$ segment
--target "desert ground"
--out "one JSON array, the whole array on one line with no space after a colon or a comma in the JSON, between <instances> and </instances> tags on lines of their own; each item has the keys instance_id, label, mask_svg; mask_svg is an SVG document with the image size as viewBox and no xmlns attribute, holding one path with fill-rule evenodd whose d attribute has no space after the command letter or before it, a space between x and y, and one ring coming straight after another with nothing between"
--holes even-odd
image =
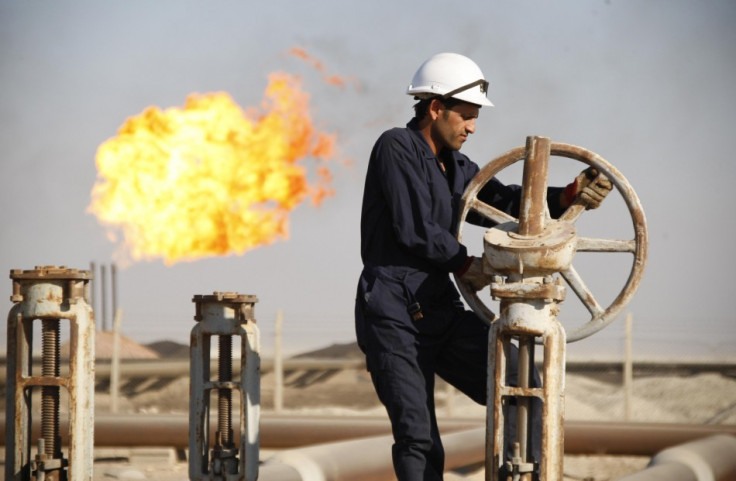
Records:
<instances>
[{"instance_id":1,"label":"desert ground","mask_svg":"<svg viewBox=\"0 0 736 481\"><path fill-rule=\"evenodd\" d=\"M623 380L622 371L609 368L599 371L567 372L565 392L565 419L580 421L614 421L736 425L736 367L716 372L712 369L675 371L663 373L636 369L632 386L630 418L625 420ZM306 416L372 416L386 420L385 413L374 392L369 375L363 368L339 370L285 371L283 379L283 407L278 414ZM187 479L187 462L181 454L162 446L155 462L141 462L132 449L99 448L96 452L94 481L141 479L170 481ZM123 380L118 411L126 413L188 413L189 378L183 377L154 380ZM566 455L564 462L565 480L603 481L616 479L645 468L650 458L642 456L608 456ZM485 408L452 390L439 379L436 390L437 410L440 417L478 418L478 427L484 426ZM274 373L266 371L261 376L261 411L265 416L274 412ZM480 481L484 479L483 468L475 468L446 473L446 480ZM105 383L99 383L95 398L95 412L110 412L110 396ZM261 454L262 462L275 451L263 448ZM354 352L345 356L354 357Z\"/></svg>"}]
</instances>

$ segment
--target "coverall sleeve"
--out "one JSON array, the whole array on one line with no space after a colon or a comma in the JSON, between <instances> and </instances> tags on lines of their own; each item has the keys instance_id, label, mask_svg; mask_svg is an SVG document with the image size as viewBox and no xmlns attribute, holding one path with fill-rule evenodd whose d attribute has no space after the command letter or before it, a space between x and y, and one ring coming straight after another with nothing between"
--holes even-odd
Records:
<instances>
[{"instance_id":1,"label":"coverall sleeve","mask_svg":"<svg viewBox=\"0 0 736 481\"><path fill-rule=\"evenodd\" d=\"M409 143L396 138L391 138L378 144L374 153L374 160L377 166L382 192L390 213L393 230L400 245L406 249L411 255L419 257L443 270L451 272L462 267L467 257L467 250L452 234L449 227L442 226L433 216L431 211L432 199L428 185L425 158L417 154ZM452 223L452 219L447 218L448 225Z\"/></svg>"}]
</instances>

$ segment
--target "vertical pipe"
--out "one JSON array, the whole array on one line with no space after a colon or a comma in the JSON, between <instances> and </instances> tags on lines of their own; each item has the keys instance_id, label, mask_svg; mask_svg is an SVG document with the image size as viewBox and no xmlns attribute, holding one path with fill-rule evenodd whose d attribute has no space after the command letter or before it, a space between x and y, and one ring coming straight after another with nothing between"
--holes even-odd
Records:
<instances>
[{"instance_id":1,"label":"vertical pipe","mask_svg":"<svg viewBox=\"0 0 736 481\"><path fill-rule=\"evenodd\" d=\"M107 322L106 287L106 267L103 263L100 267L100 276L101 310L101 331L107 331Z\"/></svg>"},{"instance_id":2,"label":"vertical pipe","mask_svg":"<svg viewBox=\"0 0 736 481\"><path fill-rule=\"evenodd\" d=\"M625 353L624 376L624 392L625 396L624 401L624 415L625 421L631 421L632 398L633 376L632 343L632 317L631 313L628 313L625 322Z\"/></svg>"},{"instance_id":3,"label":"vertical pipe","mask_svg":"<svg viewBox=\"0 0 736 481\"><path fill-rule=\"evenodd\" d=\"M96 271L96 264L93 260L90 264L90 270L91 274L89 282L89 304L93 312L97 312L96 299L96 291L95 293L96 285L95 279Z\"/></svg>"},{"instance_id":4,"label":"vertical pipe","mask_svg":"<svg viewBox=\"0 0 736 481\"><path fill-rule=\"evenodd\" d=\"M110 407L111 413L117 413L119 405L120 364L120 336L122 317L122 313L119 309L115 311L115 313L113 320L113 340L111 365L110 388L111 402Z\"/></svg>"},{"instance_id":5,"label":"vertical pipe","mask_svg":"<svg viewBox=\"0 0 736 481\"><path fill-rule=\"evenodd\" d=\"M283 408L283 363L282 340L283 312L280 308L277 312L275 323L275 337L274 360L274 408L275 412L280 412Z\"/></svg>"},{"instance_id":6,"label":"vertical pipe","mask_svg":"<svg viewBox=\"0 0 736 481\"><path fill-rule=\"evenodd\" d=\"M259 478L260 418L260 337L258 328L254 319L250 319L244 327L244 331L242 336L244 357L241 358L241 386L242 396L240 428L240 455L242 471L245 475L244 481L254 481Z\"/></svg>"},{"instance_id":7,"label":"vertical pipe","mask_svg":"<svg viewBox=\"0 0 736 481\"><path fill-rule=\"evenodd\" d=\"M117 268L115 263L111 263L111 303L112 301L111 308L112 306L111 312L113 316L113 322L114 322L118 307L117 288Z\"/></svg>"},{"instance_id":8,"label":"vertical pipe","mask_svg":"<svg viewBox=\"0 0 736 481\"><path fill-rule=\"evenodd\" d=\"M529 453L528 450L530 409L531 404L529 397L517 397L517 410L516 441L519 445L519 456L522 462L527 462ZM533 339L528 336L520 336L519 341L518 366L518 385L522 388L531 388L529 380L531 371L532 359L531 351L534 347Z\"/></svg>"},{"instance_id":9,"label":"vertical pipe","mask_svg":"<svg viewBox=\"0 0 736 481\"><path fill-rule=\"evenodd\" d=\"M94 443L94 434L95 342L95 326L91 309L82 296L75 299L70 299L70 303L74 301L73 316L71 323L71 344L73 354L70 358L69 371L69 402L70 406L69 419L69 481L91 481L93 477Z\"/></svg>"},{"instance_id":10,"label":"vertical pipe","mask_svg":"<svg viewBox=\"0 0 736 481\"><path fill-rule=\"evenodd\" d=\"M549 481L563 481L563 468L565 437L564 428L564 401L566 341L565 330L557 319L553 317L544 335L543 384L544 401L542 408L542 455L539 478Z\"/></svg>"},{"instance_id":11,"label":"vertical pipe","mask_svg":"<svg viewBox=\"0 0 736 481\"><path fill-rule=\"evenodd\" d=\"M545 224L548 163L550 148L550 139L546 137L529 136L526 143L526 154L523 171L522 195L519 219L519 234L526 236L533 236L542 233Z\"/></svg>"},{"instance_id":12,"label":"vertical pipe","mask_svg":"<svg viewBox=\"0 0 736 481\"><path fill-rule=\"evenodd\" d=\"M507 363L510 347L510 339L501 331L500 322L492 323L489 332L489 341L486 392L486 445L487 449L485 463L486 481L497 481L499 469L504 461L503 456L505 413L505 406L504 395Z\"/></svg>"}]
</instances>

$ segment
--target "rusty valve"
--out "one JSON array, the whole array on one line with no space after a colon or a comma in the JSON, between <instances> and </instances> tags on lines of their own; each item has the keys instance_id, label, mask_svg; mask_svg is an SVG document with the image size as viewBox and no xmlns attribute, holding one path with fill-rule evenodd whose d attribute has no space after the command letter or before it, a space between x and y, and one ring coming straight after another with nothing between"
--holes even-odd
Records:
<instances>
[{"instance_id":1,"label":"rusty valve","mask_svg":"<svg viewBox=\"0 0 736 481\"><path fill-rule=\"evenodd\" d=\"M626 180L614 167L592 152L571 145L551 143L546 137L528 137L525 147L512 150L485 166L471 182L463 195L457 238L462 242L462 226L471 211L491 221L495 226L484 233L483 269L493 274L490 290L492 298L500 302L500 317L496 316L461 279L456 279L460 291L473 310L490 325L488 371L486 480L496 481L501 472L515 480L531 480L536 470L544 481L562 481L565 347L566 342L582 339L598 331L611 322L632 297L640 281L646 259L646 223L638 199ZM546 203L549 155L569 157L595 167L609 178L623 196L633 220L635 236L633 240L579 238L574 224L586 207L576 200L559 219L550 219ZM634 257L631 273L624 287L610 306L602 308L572 265L578 251L633 253ZM499 171L523 158L524 164L519 220L479 200L478 193ZM591 319L581 327L567 334L557 319L558 304L565 299L565 288L557 274L563 278L592 315ZM543 345L543 381L536 381L534 370L535 343ZM513 350L518 350L516 366L517 383L511 384L508 371ZM512 416L515 421L515 432L505 432L506 418ZM513 440L513 454L509 460L502 451ZM541 446L535 445L535 439L541 439Z\"/></svg>"},{"instance_id":2,"label":"rusty valve","mask_svg":"<svg viewBox=\"0 0 736 481\"><path fill-rule=\"evenodd\" d=\"M255 481L258 475L260 387L260 359L259 334L254 315L254 304L258 301L256 296L216 291L211 295L197 295L193 297L196 324L191 333L190 356L190 440L189 472L191 480ZM209 439L210 392L215 392L217 399L217 429L213 440ZM209 365L211 359L210 344L213 336L218 338L218 369L216 382L212 380ZM240 339L240 374L237 379L233 379L233 338ZM233 426L233 392L237 393L236 400L240 401L238 429L240 436L235 438Z\"/></svg>"},{"instance_id":3,"label":"rusty valve","mask_svg":"<svg viewBox=\"0 0 736 481\"><path fill-rule=\"evenodd\" d=\"M489 271L505 274L521 266L521 275L532 266L546 274L559 273L590 314L590 319L580 327L567 332L567 342L574 342L590 336L610 324L631 300L640 283L647 259L647 227L643 209L635 192L625 177L614 166L598 155L581 147L562 143L548 142L548 155L573 159L596 168L609 179L625 201L633 226L634 238L626 240L598 238L578 237L573 225L585 210L585 206L577 202L570 206L559 219L550 219L546 213L533 215L526 223L483 202L476 196L484 186L504 169L526 158L526 146L513 149L484 166L467 187L462 199L461 212L457 227L457 239L462 241L463 226L469 214L474 212L498 225L486 233L485 244L495 246L494 250L485 249L484 260ZM632 266L627 280L618 295L607 307L601 306L572 263L576 252L611 253L633 254ZM497 319L497 315L481 301L477 294L462 282L457 282L459 290L468 304L481 318L490 323ZM529 174L530 181L537 182L538 198L542 199L546 194L546 179L534 178ZM525 225L532 225L534 235L522 234Z\"/></svg>"},{"instance_id":4,"label":"rusty valve","mask_svg":"<svg viewBox=\"0 0 736 481\"><path fill-rule=\"evenodd\" d=\"M88 481L92 480L93 446L92 427L94 423L94 317L88 302L92 272L59 266L38 266L32 270L12 269L9 275L13 282L11 300L14 304L8 317L8 335L6 417L14 421L6 434L6 458L5 479L16 481L28 479L33 475L37 481ZM40 423L41 436L37 440L38 452L34 459L30 456L33 398L29 393L32 388L41 388ZM60 433L60 388L65 388L69 396L69 432L66 440L69 456L64 458ZM60 320L68 321L71 347L68 364L69 376L62 376L60 366ZM42 367L40 375L33 375L32 368L33 320L41 320Z\"/></svg>"}]
</instances>

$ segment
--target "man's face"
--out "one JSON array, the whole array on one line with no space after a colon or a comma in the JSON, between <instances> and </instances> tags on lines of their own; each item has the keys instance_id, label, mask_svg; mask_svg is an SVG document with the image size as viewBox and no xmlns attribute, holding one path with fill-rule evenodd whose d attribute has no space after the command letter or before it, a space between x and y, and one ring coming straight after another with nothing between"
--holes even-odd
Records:
<instances>
[{"instance_id":1,"label":"man's face","mask_svg":"<svg viewBox=\"0 0 736 481\"><path fill-rule=\"evenodd\" d=\"M453 150L459 150L470 134L475 133L475 120L478 118L480 107L476 105L464 102L456 105L448 109L440 102L438 102L441 107L437 108L434 120L432 131L434 142L439 149L446 148Z\"/></svg>"}]
</instances>

